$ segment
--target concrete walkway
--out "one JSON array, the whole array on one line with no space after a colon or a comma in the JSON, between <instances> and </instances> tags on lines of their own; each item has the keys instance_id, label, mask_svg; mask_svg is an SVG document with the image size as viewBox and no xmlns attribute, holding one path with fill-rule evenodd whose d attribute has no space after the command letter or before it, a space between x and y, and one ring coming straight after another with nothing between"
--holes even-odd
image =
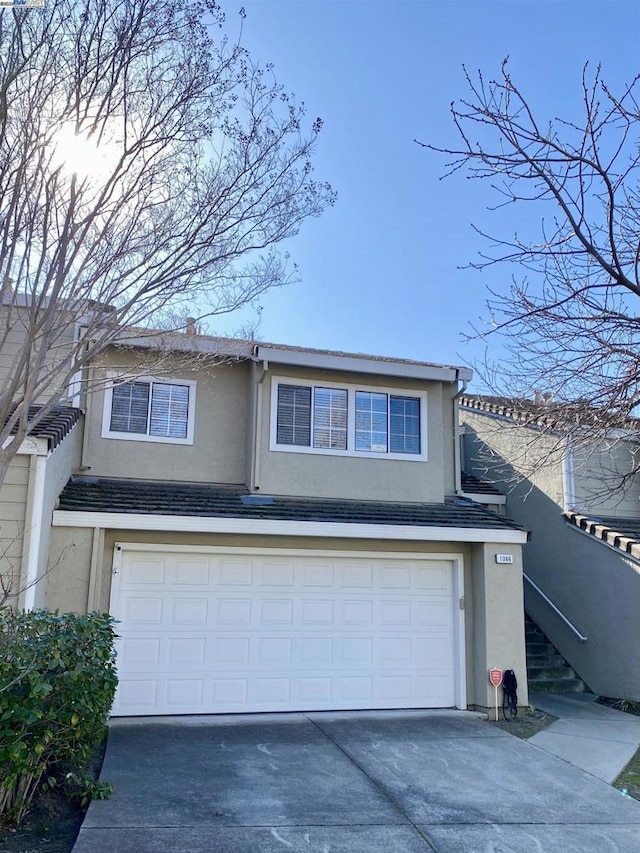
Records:
<instances>
[{"instance_id":1,"label":"concrete walkway","mask_svg":"<svg viewBox=\"0 0 640 853\"><path fill-rule=\"evenodd\" d=\"M452 853L637 853L640 834L640 804L584 771L465 712L366 712L268 715L192 719L117 720L111 728L102 777L116 785L111 799L91 803L73 853Z\"/></svg>"},{"instance_id":2,"label":"concrete walkway","mask_svg":"<svg viewBox=\"0 0 640 853\"><path fill-rule=\"evenodd\" d=\"M558 717L557 722L530 738L528 742L582 770L610 784L615 780L640 746L640 717L615 710L599 704L594 694L530 694L529 701L534 707Z\"/></svg>"}]
</instances>

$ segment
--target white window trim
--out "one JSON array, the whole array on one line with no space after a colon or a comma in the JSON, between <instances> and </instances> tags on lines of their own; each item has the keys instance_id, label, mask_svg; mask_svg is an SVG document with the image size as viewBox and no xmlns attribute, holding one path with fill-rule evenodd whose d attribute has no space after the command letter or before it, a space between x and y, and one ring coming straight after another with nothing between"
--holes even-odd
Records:
<instances>
[{"instance_id":1,"label":"white window trim","mask_svg":"<svg viewBox=\"0 0 640 853\"><path fill-rule=\"evenodd\" d=\"M101 434L102 438L122 440L172 444L193 445L194 441L196 382L192 380L180 379L143 375L129 375L123 376L114 372L110 372L107 377L109 381L105 389L103 407L102 430ZM165 437L138 433L115 431L110 430L113 395L113 386L128 382L160 383L170 385L180 385L189 387L189 401L187 415L187 434L185 438Z\"/></svg>"},{"instance_id":2,"label":"white window trim","mask_svg":"<svg viewBox=\"0 0 640 853\"><path fill-rule=\"evenodd\" d=\"M270 451L330 456L337 456L383 460L398 460L408 462L424 462L428 459L427 436L427 393L416 389L368 385L304 379L300 377L291 377L280 376L272 378L271 386L270 441ZM313 389L316 387L342 389L347 391L348 396L347 423L347 450L343 450L300 445L277 444L277 414L278 388L280 384L310 387L312 391L312 404L311 443L313 439ZM408 453L363 451L355 450L355 391L379 393L396 396L417 398L420 402L420 442L421 452L417 454Z\"/></svg>"}]
</instances>

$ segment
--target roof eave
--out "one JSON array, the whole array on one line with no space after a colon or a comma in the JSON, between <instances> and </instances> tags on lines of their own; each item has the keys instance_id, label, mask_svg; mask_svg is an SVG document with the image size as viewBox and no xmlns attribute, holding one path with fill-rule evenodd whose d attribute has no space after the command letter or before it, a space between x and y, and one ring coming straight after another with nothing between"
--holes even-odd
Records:
<instances>
[{"instance_id":1,"label":"roof eave","mask_svg":"<svg viewBox=\"0 0 640 853\"><path fill-rule=\"evenodd\" d=\"M382 375L404 378L453 382L457 380L470 381L473 373L469 368L423 363L413 363L401 360L369 358L353 354L336 354L306 351L257 345L255 352L255 360L284 365L358 373Z\"/></svg>"},{"instance_id":2,"label":"roof eave","mask_svg":"<svg viewBox=\"0 0 640 853\"><path fill-rule=\"evenodd\" d=\"M82 527L155 531L220 533L306 537L400 540L411 541L440 541L478 543L525 544L528 536L527 531L510 529L442 527L422 525L403 525L339 522L298 521L270 519L250 519L235 517L203 516L185 516L161 514L127 513L111 513L80 511L56 510L53 514L53 527Z\"/></svg>"}]
</instances>

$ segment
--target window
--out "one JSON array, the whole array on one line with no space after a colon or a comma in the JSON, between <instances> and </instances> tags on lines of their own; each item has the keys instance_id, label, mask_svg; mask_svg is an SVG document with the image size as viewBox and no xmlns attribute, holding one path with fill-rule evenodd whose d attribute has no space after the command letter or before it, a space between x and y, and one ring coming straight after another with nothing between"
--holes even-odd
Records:
<instances>
[{"instance_id":1,"label":"window","mask_svg":"<svg viewBox=\"0 0 640 853\"><path fill-rule=\"evenodd\" d=\"M424 432L425 395L408 396L379 390L350 387L346 388L325 384L316 386L296 384L283 380L274 382L271 450L293 450L300 452L325 452L356 456L361 455L403 458L409 456L426 459L426 436Z\"/></svg>"},{"instance_id":2,"label":"window","mask_svg":"<svg viewBox=\"0 0 640 853\"><path fill-rule=\"evenodd\" d=\"M313 421L314 425L313 436L313 447L318 448L347 450L347 391L343 389L316 387L314 391Z\"/></svg>"},{"instance_id":3,"label":"window","mask_svg":"<svg viewBox=\"0 0 640 853\"><path fill-rule=\"evenodd\" d=\"M195 392L195 382L185 381L180 383L146 379L115 383L106 391L103 418L103 437L176 443L193 443L193 427Z\"/></svg>"}]
</instances>

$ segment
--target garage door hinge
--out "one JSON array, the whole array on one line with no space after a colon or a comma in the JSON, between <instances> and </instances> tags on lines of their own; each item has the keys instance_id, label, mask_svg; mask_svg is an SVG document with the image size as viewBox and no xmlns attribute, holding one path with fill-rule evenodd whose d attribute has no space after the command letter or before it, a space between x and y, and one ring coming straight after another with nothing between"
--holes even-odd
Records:
<instances>
[{"instance_id":1,"label":"garage door hinge","mask_svg":"<svg viewBox=\"0 0 640 853\"><path fill-rule=\"evenodd\" d=\"M459 599L459 608L460 610L464 610L465 608L465 600L464 596Z\"/></svg>"}]
</instances>

